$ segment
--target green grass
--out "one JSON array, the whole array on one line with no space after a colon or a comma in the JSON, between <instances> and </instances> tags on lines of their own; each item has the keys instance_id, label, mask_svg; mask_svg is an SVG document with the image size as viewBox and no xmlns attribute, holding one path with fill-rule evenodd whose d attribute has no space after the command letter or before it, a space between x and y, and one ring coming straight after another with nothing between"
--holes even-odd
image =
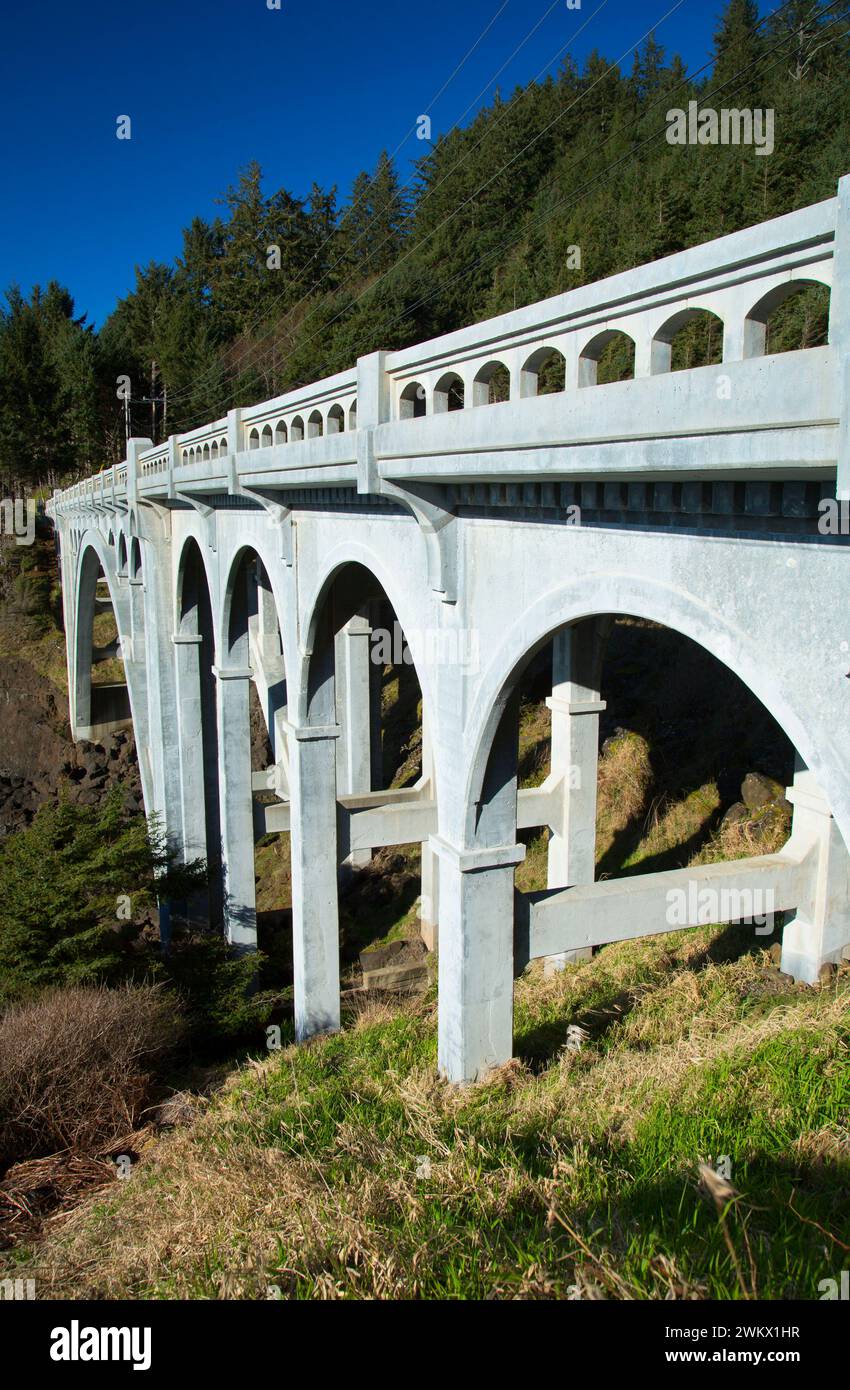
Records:
<instances>
[{"instance_id":1,"label":"green grass","mask_svg":"<svg viewBox=\"0 0 850 1390\"><path fill-rule=\"evenodd\" d=\"M850 975L816 991L784 982L745 937L714 928L609 947L552 979L533 967L516 985L516 1060L476 1087L452 1088L436 1078L435 1000L351 1015L343 1033L248 1064L187 1130L162 1140L131 1180L74 1217L31 1256L43 1293L120 1297L264 1297L273 1285L286 1297L606 1297L818 1298L818 1282L842 1269L850 1237L850 1072L848 1066ZM698 1185L698 1165L729 1156L734 1191L720 1211ZM579 1022L589 1037L578 1053L564 1048L569 1024Z\"/></svg>"}]
</instances>

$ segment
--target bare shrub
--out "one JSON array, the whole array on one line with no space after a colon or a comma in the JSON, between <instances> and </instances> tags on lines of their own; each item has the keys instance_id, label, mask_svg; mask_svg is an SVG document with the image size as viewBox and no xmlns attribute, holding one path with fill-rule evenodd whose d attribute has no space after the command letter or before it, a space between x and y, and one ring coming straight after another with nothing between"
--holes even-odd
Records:
<instances>
[{"instance_id":1,"label":"bare shrub","mask_svg":"<svg viewBox=\"0 0 850 1390\"><path fill-rule=\"evenodd\" d=\"M112 989L83 987L51 990L31 1002L11 1007L0 1020L0 1167L31 1157L56 1152L97 1153L132 1128L151 1097L157 1071L186 1035L186 1024L175 996L158 985Z\"/></svg>"}]
</instances>

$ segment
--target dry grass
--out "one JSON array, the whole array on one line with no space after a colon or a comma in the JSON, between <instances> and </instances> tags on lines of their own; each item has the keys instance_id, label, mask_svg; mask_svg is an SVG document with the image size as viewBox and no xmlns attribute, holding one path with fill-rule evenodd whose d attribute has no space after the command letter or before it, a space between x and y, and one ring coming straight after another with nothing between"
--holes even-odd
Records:
<instances>
[{"instance_id":1,"label":"dry grass","mask_svg":"<svg viewBox=\"0 0 850 1390\"><path fill-rule=\"evenodd\" d=\"M92 1155L134 1127L152 1092L155 1071L185 1037L181 1010L174 997L158 986L119 989L70 988L48 991L32 1002L10 1007L0 1020L0 1159L2 1165L59 1151Z\"/></svg>"},{"instance_id":2,"label":"dry grass","mask_svg":"<svg viewBox=\"0 0 850 1390\"><path fill-rule=\"evenodd\" d=\"M646 1180L634 1170L652 1117L700 1114L706 1109L707 1079L726 1068L742 1069L752 1106L780 1131L791 1103L773 1084L774 1067L746 1069L766 1049L815 1051L847 1021L847 971L832 990L784 989L764 952L718 963L703 960L719 938L707 929L664 942L622 943L554 978L533 972L517 984L518 1045L549 1024L585 1023L591 1040L578 1052L551 1047L544 1068L516 1059L473 1088L453 1089L436 1078L433 1063L434 1004L365 1001L344 1035L248 1064L187 1128L159 1142L128 1184L72 1213L42 1246L32 1267L42 1296L263 1298L276 1287L283 1296L396 1298L485 1292L491 1297L704 1297L712 1290L673 1236L666 1236L638 1274L628 1252L635 1237L625 1215L603 1216L607 1202L624 1200ZM846 1152L846 1132L817 1122L813 1108L811 1129L797 1135L788 1159L827 1167ZM712 1156L697 1144L685 1165L674 1155L671 1171L712 1233L716 1218L697 1190L698 1165ZM757 1142L737 1134L736 1168L751 1158ZM765 1013L746 1004L766 997L773 1006ZM728 1100L729 1084L717 1090L719 1113ZM731 1222L725 1236L740 1245L740 1234ZM719 1144L732 1142L718 1121Z\"/></svg>"}]
</instances>

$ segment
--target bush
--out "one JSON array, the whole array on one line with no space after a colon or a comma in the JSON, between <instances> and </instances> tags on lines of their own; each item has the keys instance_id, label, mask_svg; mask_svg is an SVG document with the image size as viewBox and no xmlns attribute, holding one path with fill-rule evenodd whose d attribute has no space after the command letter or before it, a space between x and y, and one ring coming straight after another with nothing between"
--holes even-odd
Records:
<instances>
[{"instance_id":1,"label":"bush","mask_svg":"<svg viewBox=\"0 0 850 1390\"><path fill-rule=\"evenodd\" d=\"M158 1073L186 1036L186 1022L178 999L158 985L114 989L73 988L48 990L35 1001L11 1007L0 1020L0 1167L28 1158L57 1152L94 1153L102 1151L133 1128L145 1107L151 1103Z\"/></svg>"},{"instance_id":2,"label":"bush","mask_svg":"<svg viewBox=\"0 0 850 1390\"><path fill-rule=\"evenodd\" d=\"M206 881L203 864L178 865L157 823L124 808L118 787L98 806L80 806L65 800L41 808L31 826L0 843L0 1004L19 1001L43 988L116 983L149 970L148 961L140 961L137 940L146 914L154 909L158 895L175 901L201 888ZM132 904L133 922L119 918L119 904L126 897Z\"/></svg>"}]
</instances>

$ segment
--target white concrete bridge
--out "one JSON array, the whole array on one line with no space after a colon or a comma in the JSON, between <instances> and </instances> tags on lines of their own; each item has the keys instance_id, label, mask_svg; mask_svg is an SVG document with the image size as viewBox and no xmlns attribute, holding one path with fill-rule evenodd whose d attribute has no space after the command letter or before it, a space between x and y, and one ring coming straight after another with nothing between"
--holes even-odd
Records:
<instances>
[{"instance_id":1,"label":"white concrete bridge","mask_svg":"<svg viewBox=\"0 0 850 1390\"><path fill-rule=\"evenodd\" d=\"M850 177L833 199L412 348L362 357L351 370L218 420L159 446L131 439L127 461L55 495L48 508L60 535L72 725L76 737L91 736L122 714L92 682L92 617L99 574L105 576L119 628L147 810L159 813L173 844L220 865L228 937L247 950L255 943L254 833L279 829L291 833L296 1030L300 1039L339 1025L338 870L345 859L361 864L375 846L421 842L423 932L439 936L439 1050L441 1070L453 1080L469 1080L511 1057L513 977L529 958L566 954L625 937L668 931L668 891L695 878L700 886L773 887L776 908L792 912L783 935L783 968L809 983L850 944L850 555L845 538L820 532L820 499L850 498ZM625 613L663 624L694 640L737 673L787 733L798 753L792 837L780 853L724 865L593 884L600 664L609 617ZM370 634L390 602L409 641L423 696L423 775L415 789L382 790L374 756L375 682L370 675ZM517 681L531 656L553 641L552 768L543 787L517 793ZM766 356L766 322L781 300L808 284L831 286L829 345ZM701 310L722 321L722 364L671 371L674 334ZM514 891L519 829L549 826L548 890L525 896ZM597 362L616 333L634 342L634 379L596 385ZM251 770L249 684L255 683L274 752L270 770ZM563 363L564 389L538 394L544 360Z\"/></svg>"}]
</instances>

